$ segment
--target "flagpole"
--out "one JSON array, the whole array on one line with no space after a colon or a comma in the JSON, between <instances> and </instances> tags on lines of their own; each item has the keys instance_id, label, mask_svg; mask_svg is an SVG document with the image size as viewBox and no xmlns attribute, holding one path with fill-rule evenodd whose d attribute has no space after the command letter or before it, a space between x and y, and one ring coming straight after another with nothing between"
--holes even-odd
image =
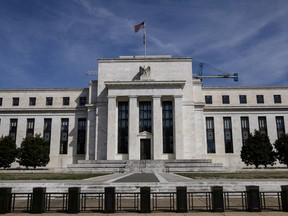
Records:
<instances>
[{"instance_id":1,"label":"flagpole","mask_svg":"<svg viewBox=\"0 0 288 216\"><path fill-rule=\"evenodd\" d=\"M147 25L145 20L144 36L144 55L146 58L147 44L146 33Z\"/></svg>"}]
</instances>

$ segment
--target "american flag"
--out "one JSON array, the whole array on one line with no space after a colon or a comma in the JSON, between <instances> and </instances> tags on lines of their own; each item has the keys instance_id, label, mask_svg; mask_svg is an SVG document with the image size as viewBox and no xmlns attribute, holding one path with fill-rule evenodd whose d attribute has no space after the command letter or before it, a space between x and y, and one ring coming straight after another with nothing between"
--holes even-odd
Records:
<instances>
[{"instance_id":1,"label":"american flag","mask_svg":"<svg viewBox=\"0 0 288 216\"><path fill-rule=\"evenodd\" d=\"M145 21L143 21L143 22L138 24L134 26L134 30L136 34L140 29L145 28Z\"/></svg>"}]
</instances>

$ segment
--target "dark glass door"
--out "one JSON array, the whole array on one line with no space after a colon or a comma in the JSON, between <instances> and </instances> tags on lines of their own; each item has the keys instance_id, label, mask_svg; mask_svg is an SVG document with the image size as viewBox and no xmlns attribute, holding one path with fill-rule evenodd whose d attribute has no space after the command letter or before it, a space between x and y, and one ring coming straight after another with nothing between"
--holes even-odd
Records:
<instances>
[{"instance_id":1,"label":"dark glass door","mask_svg":"<svg viewBox=\"0 0 288 216\"><path fill-rule=\"evenodd\" d=\"M149 139L140 139L140 159L143 160L150 160L151 158L151 140Z\"/></svg>"}]
</instances>

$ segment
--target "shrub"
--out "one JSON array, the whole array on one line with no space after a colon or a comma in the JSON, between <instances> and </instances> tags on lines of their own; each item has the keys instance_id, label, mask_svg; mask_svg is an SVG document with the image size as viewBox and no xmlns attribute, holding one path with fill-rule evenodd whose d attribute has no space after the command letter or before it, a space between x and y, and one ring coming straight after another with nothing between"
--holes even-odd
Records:
<instances>
[{"instance_id":1,"label":"shrub","mask_svg":"<svg viewBox=\"0 0 288 216\"><path fill-rule=\"evenodd\" d=\"M2 167L5 169L10 167L11 165L15 160L17 156L17 152L16 144L10 136L7 136L3 137L3 135L0 139L0 167Z\"/></svg>"},{"instance_id":2,"label":"shrub","mask_svg":"<svg viewBox=\"0 0 288 216\"><path fill-rule=\"evenodd\" d=\"M33 136L28 136L24 138L19 149L18 163L21 165L26 167L27 168L32 166L35 170L37 166L40 167L46 166L50 160L49 155L49 143L45 142L40 136L41 135L37 135Z\"/></svg>"},{"instance_id":3,"label":"shrub","mask_svg":"<svg viewBox=\"0 0 288 216\"><path fill-rule=\"evenodd\" d=\"M250 134L244 145L242 147L241 154L241 158L244 163L248 166L249 165L254 165L257 169L260 165L264 165L266 168L267 166L268 165L273 165L276 159L275 156L275 152L273 151L273 147L267 135L256 130L255 129L254 134Z\"/></svg>"},{"instance_id":4,"label":"shrub","mask_svg":"<svg viewBox=\"0 0 288 216\"><path fill-rule=\"evenodd\" d=\"M288 166L288 134L282 134L281 137L280 137L276 140L274 144L276 151L276 157L279 161L279 163L284 164L287 166Z\"/></svg>"}]
</instances>

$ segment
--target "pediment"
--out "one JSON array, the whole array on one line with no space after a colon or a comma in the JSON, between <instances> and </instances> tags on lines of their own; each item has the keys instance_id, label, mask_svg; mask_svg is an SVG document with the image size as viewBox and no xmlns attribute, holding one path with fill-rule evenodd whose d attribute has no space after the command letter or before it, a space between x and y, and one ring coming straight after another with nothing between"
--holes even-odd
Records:
<instances>
[{"instance_id":1,"label":"pediment","mask_svg":"<svg viewBox=\"0 0 288 216\"><path fill-rule=\"evenodd\" d=\"M152 137L152 133L151 133L147 131L143 131L141 132L136 136L147 137Z\"/></svg>"}]
</instances>

